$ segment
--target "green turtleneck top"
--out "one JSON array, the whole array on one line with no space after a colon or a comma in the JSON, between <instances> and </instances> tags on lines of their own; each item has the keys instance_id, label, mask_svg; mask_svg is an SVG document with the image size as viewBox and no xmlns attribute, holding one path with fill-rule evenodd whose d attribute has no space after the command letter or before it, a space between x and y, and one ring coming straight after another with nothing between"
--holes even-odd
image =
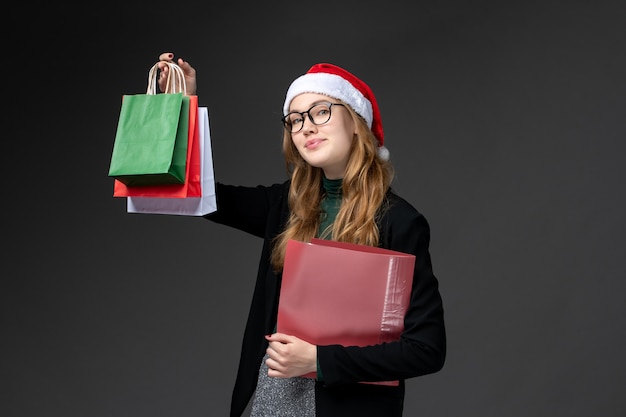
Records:
<instances>
[{"instance_id":1,"label":"green turtleneck top","mask_svg":"<svg viewBox=\"0 0 626 417\"><path fill-rule=\"evenodd\" d=\"M332 225L340 207L342 195L342 179L336 179L332 180L325 177L323 179L323 186L325 194L321 201L321 217L317 237L324 239L329 239L332 235Z\"/></svg>"}]
</instances>

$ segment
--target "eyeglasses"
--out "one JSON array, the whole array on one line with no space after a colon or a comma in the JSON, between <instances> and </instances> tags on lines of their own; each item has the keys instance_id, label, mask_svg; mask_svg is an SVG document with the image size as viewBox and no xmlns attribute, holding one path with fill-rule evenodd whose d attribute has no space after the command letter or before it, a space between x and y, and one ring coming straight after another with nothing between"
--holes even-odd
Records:
<instances>
[{"instance_id":1,"label":"eyeglasses","mask_svg":"<svg viewBox=\"0 0 626 417\"><path fill-rule=\"evenodd\" d=\"M328 122L331 117L331 108L333 105L346 107L342 103L321 102L314 105L306 111L302 112L291 112L282 118L281 120L286 130L290 131L292 133L296 133L303 129L305 118L305 114L308 115L309 120L315 125L322 125Z\"/></svg>"}]
</instances>

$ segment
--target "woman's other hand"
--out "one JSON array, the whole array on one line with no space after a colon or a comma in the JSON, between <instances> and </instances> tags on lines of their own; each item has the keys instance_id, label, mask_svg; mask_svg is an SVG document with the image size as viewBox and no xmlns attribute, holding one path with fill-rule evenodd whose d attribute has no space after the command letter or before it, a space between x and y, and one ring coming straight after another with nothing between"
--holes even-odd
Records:
<instances>
[{"instance_id":1,"label":"woman's other hand","mask_svg":"<svg viewBox=\"0 0 626 417\"><path fill-rule=\"evenodd\" d=\"M289 378L303 375L308 373L317 371L317 347L294 336L287 335L280 333L275 333L265 337L269 344L267 351L269 358L265 361L268 368L268 376L280 378Z\"/></svg>"}]
</instances>

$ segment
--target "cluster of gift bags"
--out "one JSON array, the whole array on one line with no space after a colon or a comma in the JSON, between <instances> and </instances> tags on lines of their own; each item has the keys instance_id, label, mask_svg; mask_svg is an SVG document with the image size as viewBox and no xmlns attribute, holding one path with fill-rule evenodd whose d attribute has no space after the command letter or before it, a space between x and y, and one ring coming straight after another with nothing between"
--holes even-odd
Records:
<instances>
[{"instance_id":1,"label":"cluster of gift bags","mask_svg":"<svg viewBox=\"0 0 626 417\"><path fill-rule=\"evenodd\" d=\"M208 113L208 109L198 105L198 96L187 96L182 68L172 63L167 63L170 67L164 94L156 94L156 84L158 69L156 63L151 69L148 76L148 86L146 94L124 95L110 164L109 176L114 178L114 197L127 197L127 212L132 213L143 213L200 216L216 211L216 203Z\"/></svg>"}]
</instances>

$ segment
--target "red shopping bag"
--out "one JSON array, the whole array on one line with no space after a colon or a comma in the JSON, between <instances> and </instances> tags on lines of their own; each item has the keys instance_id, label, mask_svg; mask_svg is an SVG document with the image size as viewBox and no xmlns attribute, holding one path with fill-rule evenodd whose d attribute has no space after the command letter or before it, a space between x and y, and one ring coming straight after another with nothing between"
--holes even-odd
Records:
<instances>
[{"instance_id":1,"label":"red shopping bag","mask_svg":"<svg viewBox=\"0 0 626 417\"><path fill-rule=\"evenodd\" d=\"M114 185L114 197L129 197L133 196L142 197L156 197L175 198L198 197L202 195L201 187L200 166L200 143L198 121L198 97L195 95L189 97L189 118L187 160L185 172L185 182L180 184L143 185L139 186L129 186L116 179Z\"/></svg>"}]
</instances>

